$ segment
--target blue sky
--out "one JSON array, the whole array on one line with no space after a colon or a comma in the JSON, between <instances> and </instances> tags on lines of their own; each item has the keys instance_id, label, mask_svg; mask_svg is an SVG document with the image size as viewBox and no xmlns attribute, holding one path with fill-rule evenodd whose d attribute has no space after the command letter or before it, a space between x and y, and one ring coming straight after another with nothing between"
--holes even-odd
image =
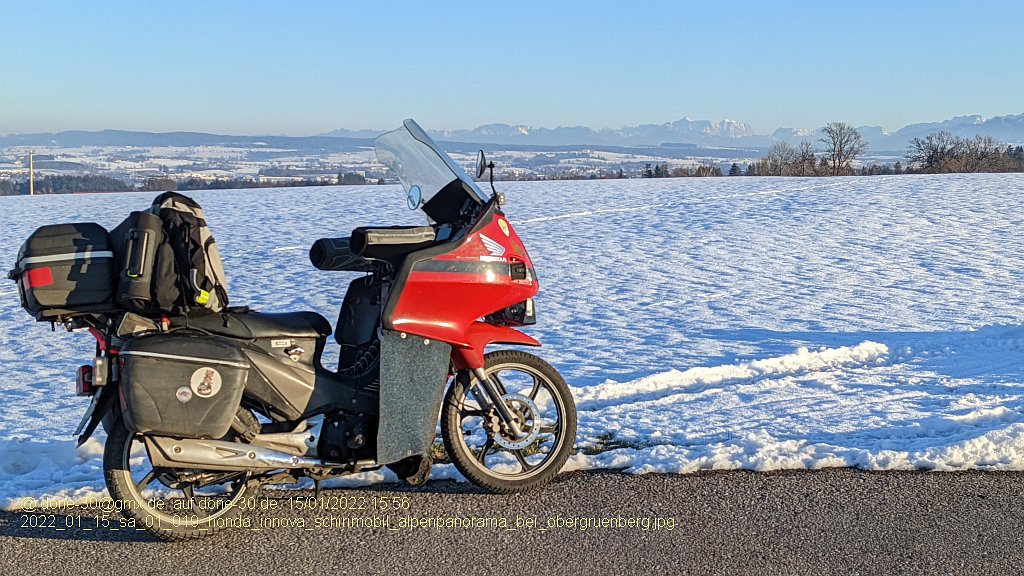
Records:
<instances>
[{"instance_id":1,"label":"blue sky","mask_svg":"<svg viewBox=\"0 0 1024 576\"><path fill-rule=\"evenodd\" d=\"M283 2L235 1L119 2L93 1L5 2L0 12L0 133L105 129L306 135L341 128L392 128L409 116L431 129L469 128L494 121L547 127L581 125L597 128L665 122L681 118L746 120L761 134L781 126L815 128L833 120L896 129L910 123L937 121L964 114L999 115L1024 113L1024 45L1021 41L1024 3L987 1L821 2L774 1L688 2L519 1L371 2Z\"/></svg>"}]
</instances>

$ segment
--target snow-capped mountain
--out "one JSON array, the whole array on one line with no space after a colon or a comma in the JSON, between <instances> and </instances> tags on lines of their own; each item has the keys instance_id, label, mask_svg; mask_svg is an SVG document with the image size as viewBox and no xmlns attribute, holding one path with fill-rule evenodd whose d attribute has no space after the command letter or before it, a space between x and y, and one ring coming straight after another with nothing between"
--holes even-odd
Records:
<instances>
[{"instance_id":1,"label":"snow-capped mountain","mask_svg":"<svg viewBox=\"0 0 1024 576\"><path fill-rule=\"evenodd\" d=\"M784 141L796 146L804 139L819 147L822 128L811 129L783 127L765 135L756 134L748 123L732 120L711 121L683 118L672 122L596 130L585 126L563 126L548 128L494 123L467 130L430 131L432 136L441 141L483 145L531 146L584 146L643 147L667 144L724 148L767 148L777 141ZM300 150L327 151L365 147L384 130L355 130L340 129L316 136L297 137L279 136L239 136L186 132L156 133L114 130L0 135L0 148L15 146L214 146L269 147ZM911 124L892 133L880 126L859 126L858 130L873 152L902 152L912 139L943 130L963 138L972 138L977 135L990 136L1000 142L1017 145L1024 143L1024 114L986 118L977 115L959 116L940 122Z\"/></svg>"},{"instance_id":2,"label":"snow-capped mountain","mask_svg":"<svg viewBox=\"0 0 1024 576\"><path fill-rule=\"evenodd\" d=\"M986 119L978 115L958 116L942 122L924 123L908 125L891 134L883 130L879 133L872 133L864 128L858 128L862 136L871 143L870 148L874 150L904 150L913 138L922 138L935 132L946 131L957 137L970 138L977 136L989 136L1001 142L1016 144L1024 143L1024 114L1013 116L1000 116Z\"/></svg>"},{"instance_id":3,"label":"snow-capped mountain","mask_svg":"<svg viewBox=\"0 0 1024 576\"><path fill-rule=\"evenodd\" d=\"M521 125L489 124L469 130L454 130L432 131L431 135L439 140L490 144L552 146L581 145L637 146L658 145L665 143L679 143L710 146L735 146L766 145L771 142L765 137L756 135L749 124L728 119L717 122L684 118L676 121L659 124L646 124L618 129L603 129L597 130L581 126L560 126L553 129ZM365 131L355 132L342 129L325 134L331 136L356 137L365 136Z\"/></svg>"},{"instance_id":4,"label":"snow-capped mountain","mask_svg":"<svg viewBox=\"0 0 1024 576\"><path fill-rule=\"evenodd\" d=\"M869 149L873 151L903 151L914 138L922 138L930 134L942 131L946 131L957 137L970 138L977 136L989 136L1000 142L1015 145L1024 143L1024 114L1012 116L1000 116L986 119L978 115L957 116L946 121L914 124L903 127L895 132L891 132L880 126L861 126L856 128L863 139L869 143ZM771 134L772 141L784 141L796 146L801 140L806 140L817 146L822 135L821 128L810 130L787 128L779 128Z\"/></svg>"},{"instance_id":5,"label":"snow-capped mountain","mask_svg":"<svg viewBox=\"0 0 1024 576\"><path fill-rule=\"evenodd\" d=\"M777 141L784 141L796 146L802 140L807 140L816 145L821 137L821 127L813 129L782 127L767 135L757 135L748 123L728 119L716 122L708 120L696 120L685 117L680 120L658 124L645 124L614 129L596 130L581 126L547 128L522 125L490 124L469 130L455 130L435 131L430 134L439 140L502 145L564 146L569 145L640 146L656 146L668 143L715 147L766 147ZM880 126L859 126L858 130L873 151L902 151L912 139L943 130L964 138L971 138L977 135L990 136L1002 142L1016 144L1024 142L1024 114L1013 116L1002 116L986 119L977 115L958 116L944 121L908 125L894 132ZM326 136L366 137L366 131L334 130Z\"/></svg>"}]
</instances>

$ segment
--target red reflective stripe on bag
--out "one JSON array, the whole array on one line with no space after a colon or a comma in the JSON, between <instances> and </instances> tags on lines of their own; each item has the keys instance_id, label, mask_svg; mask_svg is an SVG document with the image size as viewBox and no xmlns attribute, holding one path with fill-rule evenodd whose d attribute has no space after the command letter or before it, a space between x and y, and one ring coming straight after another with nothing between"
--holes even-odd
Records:
<instances>
[{"instance_id":1,"label":"red reflective stripe on bag","mask_svg":"<svg viewBox=\"0 0 1024 576\"><path fill-rule=\"evenodd\" d=\"M52 268L46 267L29 270L25 273L25 281L28 289L43 287L53 285L54 281L51 269Z\"/></svg>"}]
</instances>

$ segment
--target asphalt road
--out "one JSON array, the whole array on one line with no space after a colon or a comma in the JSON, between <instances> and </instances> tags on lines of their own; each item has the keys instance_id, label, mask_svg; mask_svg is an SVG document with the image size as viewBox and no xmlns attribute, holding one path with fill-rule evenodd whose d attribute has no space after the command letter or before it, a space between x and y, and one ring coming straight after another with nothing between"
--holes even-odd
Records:
<instances>
[{"instance_id":1,"label":"asphalt road","mask_svg":"<svg viewBox=\"0 0 1024 576\"><path fill-rule=\"evenodd\" d=\"M120 516L81 508L54 515L52 520L40 514L0 512L0 573L17 575L66 574L499 574L533 576L547 574L896 574L1024 574L1024 473L863 472L846 469L767 473L743 472L632 476L609 472L566 473L540 492L510 496L487 495L464 483L434 482L413 490L393 484L354 490L324 490L325 499L302 511L312 493L271 493L251 506L274 506L275 510L249 511L241 518L250 524L191 542L164 544L135 529L113 530ZM381 498L409 509L381 511ZM355 518L381 527L350 527ZM589 518L586 531L571 519Z\"/></svg>"}]
</instances>

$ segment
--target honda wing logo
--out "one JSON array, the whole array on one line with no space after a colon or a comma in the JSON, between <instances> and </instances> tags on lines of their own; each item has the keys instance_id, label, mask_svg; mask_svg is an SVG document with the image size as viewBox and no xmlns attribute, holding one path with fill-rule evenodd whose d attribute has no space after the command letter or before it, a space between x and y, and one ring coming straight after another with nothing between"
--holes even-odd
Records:
<instances>
[{"instance_id":1,"label":"honda wing logo","mask_svg":"<svg viewBox=\"0 0 1024 576\"><path fill-rule=\"evenodd\" d=\"M505 253L505 248L500 244L494 240L483 234L479 235L485 247L492 256L499 257L503 256Z\"/></svg>"}]
</instances>

